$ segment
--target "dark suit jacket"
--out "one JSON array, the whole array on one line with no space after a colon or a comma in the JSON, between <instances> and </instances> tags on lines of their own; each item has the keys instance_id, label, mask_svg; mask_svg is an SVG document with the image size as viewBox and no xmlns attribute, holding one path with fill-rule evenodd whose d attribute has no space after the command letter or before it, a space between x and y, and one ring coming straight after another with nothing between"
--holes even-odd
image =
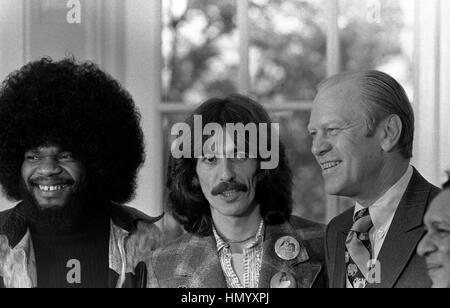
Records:
<instances>
[{"instance_id":1,"label":"dark suit jacket","mask_svg":"<svg viewBox=\"0 0 450 308\"><path fill-rule=\"evenodd\" d=\"M428 182L414 169L413 176L399 205L379 255L378 260L381 266L381 284L369 284L367 288L426 288L431 287L431 281L428 275L425 260L415 253L419 242L425 233L423 222L424 215L431 201L440 191L439 189ZM331 288L346 288L345 242L349 231L353 223L354 207L331 221L326 232L326 257Z\"/></svg>"},{"instance_id":2,"label":"dark suit jacket","mask_svg":"<svg viewBox=\"0 0 450 308\"><path fill-rule=\"evenodd\" d=\"M296 217L292 217L289 222L281 225L267 226L265 231L263 261L261 269L259 288L269 288L271 279L275 274L281 271L290 272L296 279L299 288L326 287L327 282L323 248L324 226ZM149 270L148 287L153 288L177 288L181 287L192 288L226 288L227 284L219 260L214 236L202 237L187 233L168 246L154 251L148 266ZM292 236L299 241L301 247L299 256L291 261L285 261L277 256L274 247L277 240L284 236Z\"/></svg>"}]
</instances>

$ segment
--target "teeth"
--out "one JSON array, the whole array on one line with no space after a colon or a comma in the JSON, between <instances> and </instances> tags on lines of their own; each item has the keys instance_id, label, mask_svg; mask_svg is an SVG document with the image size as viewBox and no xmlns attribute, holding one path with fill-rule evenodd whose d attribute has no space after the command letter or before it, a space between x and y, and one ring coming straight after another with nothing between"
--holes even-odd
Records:
<instances>
[{"instance_id":1,"label":"teeth","mask_svg":"<svg viewBox=\"0 0 450 308\"><path fill-rule=\"evenodd\" d=\"M237 193L237 191L235 190L231 190L233 191L226 191L222 193L222 195L228 198L229 197L231 197Z\"/></svg>"},{"instance_id":2,"label":"teeth","mask_svg":"<svg viewBox=\"0 0 450 308\"><path fill-rule=\"evenodd\" d=\"M339 164L340 166L340 162L330 162L322 164L322 168L323 170L327 170L338 166Z\"/></svg>"},{"instance_id":3,"label":"teeth","mask_svg":"<svg viewBox=\"0 0 450 308\"><path fill-rule=\"evenodd\" d=\"M40 190L48 192L59 191L65 188L65 185L59 185L49 186L43 185L39 185L39 188Z\"/></svg>"}]
</instances>

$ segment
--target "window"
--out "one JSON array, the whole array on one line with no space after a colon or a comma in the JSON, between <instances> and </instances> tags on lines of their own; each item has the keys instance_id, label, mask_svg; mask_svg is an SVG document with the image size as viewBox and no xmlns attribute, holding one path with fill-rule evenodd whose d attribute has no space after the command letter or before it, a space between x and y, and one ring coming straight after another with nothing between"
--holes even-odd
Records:
<instances>
[{"instance_id":1,"label":"window","mask_svg":"<svg viewBox=\"0 0 450 308\"><path fill-rule=\"evenodd\" d=\"M170 128L172 124L183 119L199 103L212 96L229 94L238 91L248 94L264 104L271 114L274 121L280 123L282 139L286 142L288 155L294 174L294 213L316 221L325 222L344 208L346 203L329 200L325 195L320 170L310 152L311 141L306 130L312 102L316 93L316 87L326 76L337 72L335 68L346 70L395 68L396 77L403 76L412 86L411 71L412 54L408 52L412 44L410 14L405 0L339 0L228 0L206 1L163 0L163 17L164 23L162 52L164 57L162 111L164 122L165 154L168 150ZM341 209L333 209L337 204L345 204Z\"/></svg>"},{"instance_id":2,"label":"window","mask_svg":"<svg viewBox=\"0 0 450 308\"><path fill-rule=\"evenodd\" d=\"M382 70L394 76L407 89L409 96L413 99L413 62L414 40L414 10L415 6L413 1L403 0L340 0L340 15L338 21L340 31L341 51L343 70L352 70L377 69Z\"/></svg>"},{"instance_id":3,"label":"window","mask_svg":"<svg viewBox=\"0 0 450 308\"><path fill-rule=\"evenodd\" d=\"M318 0L301 1L297 0L251 0L248 12L250 27L250 44L249 55L250 59L251 93L263 103L281 103L305 101L311 100L315 97L317 84L326 77L326 25L324 5L326 1Z\"/></svg>"},{"instance_id":4,"label":"window","mask_svg":"<svg viewBox=\"0 0 450 308\"><path fill-rule=\"evenodd\" d=\"M238 38L238 30L236 24L237 0L198 0L194 1L180 0L163 0L163 48L164 68L162 73L163 85L163 102L194 104L213 96L218 96L228 93L237 92L237 81L239 61Z\"/></svg>"}]
</instances>

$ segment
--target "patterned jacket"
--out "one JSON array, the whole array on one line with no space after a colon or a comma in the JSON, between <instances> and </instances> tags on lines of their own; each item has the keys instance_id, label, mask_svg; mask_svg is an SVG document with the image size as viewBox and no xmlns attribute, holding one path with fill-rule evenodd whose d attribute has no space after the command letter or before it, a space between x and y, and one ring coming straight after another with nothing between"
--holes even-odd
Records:
<instances>
[{"instance_id":1,"label":"patterned jacket","mask_svg":"<svg viewBox=\"0 0 450 308\"><path fill-rule=\"evenodd\" d=\"M160 218L151 218L135 209L114 204L109 207L110 225L109 254L109 268L108 287L116 288L146 287L147 269L144 261L153 250L160 246L161 236L159 229L153 224ZM20 213L19 209L22 205L20 204L14 208L0 213L0 288L37 288L37 276L35 255L31 235L24 218Z\"/></svg>"},{"instance_id":2,"label":"patterned jacket","mask_svg":"<svg viewBox=\"0 0 450 308\"><path fill-rule=\"evenodd\" d=\"M327 279L324 258L324 226L296 217L292 216L289 222L279 225L267 226L264 238L264 250L259 283L259 288L269 288L272 277L279 272L286 272L294 277L299 288L308 288L315 287L322 288L326 287ZM155 288L159 287L166 288L227 288L227 284L223 273L218 255L214 236L201 237L193 234L187 233L166 247L154 251L148 263L148 287ZM296 239L300 245L300 253L294 260L288 261L282 259L276 254L275 247L276 241L285 236L290 236Z\"/></svg>"}]
</instances>

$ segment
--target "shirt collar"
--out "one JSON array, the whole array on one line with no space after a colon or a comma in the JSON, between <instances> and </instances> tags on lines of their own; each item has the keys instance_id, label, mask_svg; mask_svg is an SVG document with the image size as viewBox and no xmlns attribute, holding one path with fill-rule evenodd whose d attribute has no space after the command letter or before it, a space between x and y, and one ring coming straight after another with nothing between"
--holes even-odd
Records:
<instances>
[{"instance_id":1,"label":"shirt collar","mask_svg":"<svg viewBox=\"0 0 450 308\"><path fill-rule=\"evenodd\" d=\"M376 231L377 230L386 226L390 225L393 218L403 196L408 186L413 174L413 169L410 165L407 170L400 180L395 184L380 198L369 208L369 212ZM361 205L356 202L355 210L355 214L365 208Z\"/></svg>"},{"instance_id":2,"label":"shirt collar","mask_svg":"<svg viewBox=\"0 0 450 308\"><path fill-rule=\"evenodd\" d=\"M246 247L246 249L249 249L257 246L262 244L264 239L265 227L264 219L263 221L262 219L255 237ZM231 247L230 246L230 244L225 241L218 233L214 225L213 226L213 232L216 242L217 246L217 250L219 253L222 249Z\"/></svg>"}]
</instances>

